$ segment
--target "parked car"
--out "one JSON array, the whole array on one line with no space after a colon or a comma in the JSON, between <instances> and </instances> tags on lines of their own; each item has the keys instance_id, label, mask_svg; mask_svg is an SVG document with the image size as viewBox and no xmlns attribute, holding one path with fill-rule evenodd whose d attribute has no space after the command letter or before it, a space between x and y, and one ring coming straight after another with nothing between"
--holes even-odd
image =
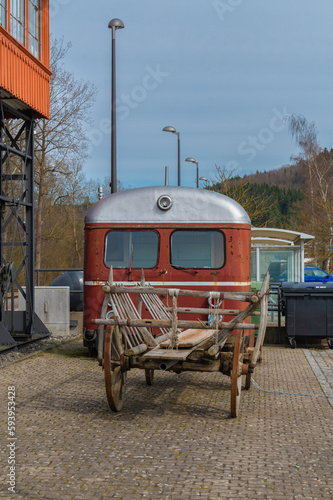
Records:
<instances>
[{"instance_id":1,"label":"parked car","mask_svg":"<svg viewBox=\"0 0 333 500\"><path fill-rule=\"evenodd\" d=\"M317 281L322 282L333 281L333 276L328 273L325 271L319 268L310 266L308 266L304 268L304 278L305 282L313 282Z\"/></svg>"},{"instance_id":2,"label":"parked car","mask_svg":"<svg viewBox=\"0 0 333 500\"><path fill-rule=\"evenodd\" d=\"M333 276L331 275L325 271L319 268L311 266L306 266L304 269L304 281L307 282L326 282L333 281ZM278 278L278 282L283 282L287 281L287 270L283 271Z\"/></svg>"}]
</instances>

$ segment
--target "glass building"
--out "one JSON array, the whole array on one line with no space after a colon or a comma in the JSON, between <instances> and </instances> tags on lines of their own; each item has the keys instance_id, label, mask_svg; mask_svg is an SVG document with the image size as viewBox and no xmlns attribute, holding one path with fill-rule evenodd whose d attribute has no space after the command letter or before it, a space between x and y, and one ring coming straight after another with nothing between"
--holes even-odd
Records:
<instances>
[{"instance_id":1,"label":"glass building","mask_svg":"<svg viewBox=\"0 0 333 500\"><path fill-rule=\"evenodd\" d=\"M304 282L304 245L308 242L315 238L314 236L289 230L265 228L251 228L251 282L261 282L268 270L270 274L270 283L280 283L284 281L297 282Z\"/></svg>"}]
</instances>

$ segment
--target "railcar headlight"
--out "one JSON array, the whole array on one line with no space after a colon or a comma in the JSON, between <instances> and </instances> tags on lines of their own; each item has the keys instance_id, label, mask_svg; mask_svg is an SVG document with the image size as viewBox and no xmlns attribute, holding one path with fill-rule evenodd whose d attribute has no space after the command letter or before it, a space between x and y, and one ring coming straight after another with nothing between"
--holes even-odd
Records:
<instances>
[{"instance_id":1,"label":"railcar headlight","mask_svg":"<svg viewBox=\"0 0 333 500\"><path fill-rule=\"evenodd\" d=\"M168 195L162 195L158 198L157 203L157 205L160 209L164 211L169 210L172 206L173 202L172 198Z\"/></svg>"}]
</instances>

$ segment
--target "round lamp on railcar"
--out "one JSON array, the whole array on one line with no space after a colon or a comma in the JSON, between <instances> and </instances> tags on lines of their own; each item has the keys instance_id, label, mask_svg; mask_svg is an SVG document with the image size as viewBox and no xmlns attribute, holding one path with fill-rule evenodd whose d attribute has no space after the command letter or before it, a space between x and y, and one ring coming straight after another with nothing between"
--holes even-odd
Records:
<instances>
[{"instance_id":1,"label":"round lamp on railcar","mask_svg":"<svg viewBox=\"0 0 333 500\"><path fill-rule=\"evenodd\" d=\"M172 206L173 202L172 198L168 195L163 195L159 197L157 201L157 205L160 209L164 211L169 210Z\"/></svg>"}]
</instances>

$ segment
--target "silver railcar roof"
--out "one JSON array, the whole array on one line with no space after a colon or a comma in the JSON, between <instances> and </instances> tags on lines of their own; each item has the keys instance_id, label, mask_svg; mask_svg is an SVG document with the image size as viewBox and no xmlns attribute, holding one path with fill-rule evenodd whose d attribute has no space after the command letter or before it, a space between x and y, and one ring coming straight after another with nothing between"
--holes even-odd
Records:
<instances>
[{"instance_id":1,"label":"silver railcar roof","mask_svg":"<svg viewBox=\"0 0 333 500\"><path fill-rule=\"evenodd\" d=\"M237 202L226 196L215 192L202 189L174 186L154 186L125 190L109 195L99 201L88 210L85 223L180 223L184 222L197 223L211 222L224 223L239 223L250 224L250 219L247 213ZM172 205L170 209L164 210L158 207L157 202L160 197L166 195L172 199Z\"/></svg>"}]
</instances>

